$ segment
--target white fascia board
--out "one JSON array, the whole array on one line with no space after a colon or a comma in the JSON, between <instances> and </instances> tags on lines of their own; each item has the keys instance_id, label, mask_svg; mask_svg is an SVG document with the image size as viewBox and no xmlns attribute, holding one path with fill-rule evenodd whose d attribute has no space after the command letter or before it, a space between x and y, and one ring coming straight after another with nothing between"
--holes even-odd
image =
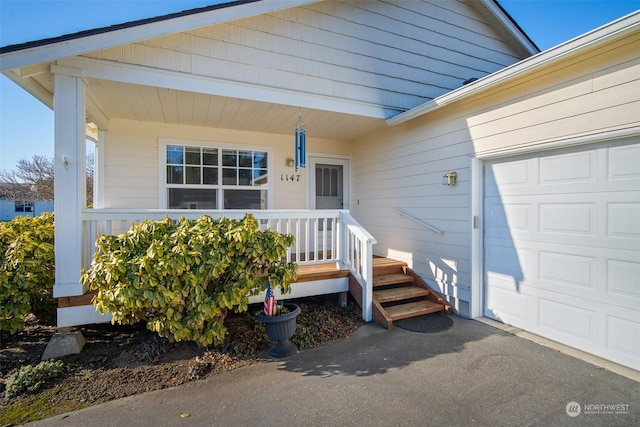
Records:
<instances>
[{"instance_id":1,"label":"white fascia board","mask_svg":"<svg viewBox=\"0 0 640 427\"><path fill-rule=\"evenodd\" d=\"M45 105L51 109L53 109L53 95L47 90L38 84L37 83L33 84L34 80L30 79L25 79L20 76L14 71L18 70L9 70L1 73L20 87L40 101Z\"/></svg>"},{"instance_id":2,"label":"white fascia board","mask_svg":"<svg viewBox=\"0 0 640 427\"><path fill-rule=\"evenodd\" d=\"M291 292L287 294L282 294L281 289L275 290L276 298L278 300L294 299L320 295L337 293L349 291L349 286L348 277L343 278L329 279L304 282L295 282L291 283ZM249 297L249 304L262 303L265 299L266 291L262 291L260 294Z\"/></svg>"},{"instance_id":3,"label":"white fascia board","mask_svg":"<svg viewBox=\"0 0 640 427\"><path fill-rule=\"evenodd\" d=\"M640 30L640 10L597 29L533 56L450 92L391 118L386 121L388 126L394 126L478 93L486 91L498 85L554 63L564 60L568 57L592 48L616 38L621 37L630 33Z\"/></svg>"},{"instance_id":4,"label":"white fascia board","mask_svg":"<svg viewBox=\"0 0 640 427\"><path fill-rule=\"evenodd\" d=\"M52 72L56 71L59 66L81 69L83 77L126 83L135 84L221 96L238 98L278 104L299 106L341 113L384 119L388 117L390 111L397 111L397 109L381 105L294 91L202 76L193 75L167 70L81 57L74 57L58 61L58 66L52 66Z\"/></svg>"},{"instance_id":5,"label":"white fascia board","mask_svg":"<svg viewBox=\"0 0 640 427\"><path fill-rule=\"evenodd\" d=\"M481 0L481 2L489 13L500 22L500 23L529 54L532 55L539 53L539 49L531 42L523 32L505 13L493 0Z\"/></svg>"},{"instance_id":6,"label":"white fascia board","mask_svg":"<svg viewBox=\"0 0 640 427\"><path fill-rule=\"evenodd\" d=\"M300 6L317 2L322 0L263 0L255 2L242 4L178 17L106 32L25 49L7 53L0 55L0 71L56 60L60 58L78 55L88 52L105 49L134 42L191 30L201 27L223 23Z\"/></svg>"},{"instance_id":7,"label":"white fascia board","mask_svg":"<svg viewBox=\"0 0 640 427\"><path fill-rule=\"evenodd\" d=\"M57 308L57 328L78 326L94 324L111 322L112 316L111 314L104 315L99 313L93 305L86 305L82 306Z\"/></svg>"}]
</instances>

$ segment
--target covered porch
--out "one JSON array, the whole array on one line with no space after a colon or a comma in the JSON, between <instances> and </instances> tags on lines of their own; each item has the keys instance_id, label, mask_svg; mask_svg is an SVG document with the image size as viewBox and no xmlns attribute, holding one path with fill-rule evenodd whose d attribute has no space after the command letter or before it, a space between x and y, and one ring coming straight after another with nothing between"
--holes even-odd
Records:
<instances>
[{"instance_id":1,"label":"covered porch","mask_svg":"<svg viewBox=\"0 0 640 427\"><path fill-rule=\"evenodd\" d=\"M99 234L118 234L129 229L132 224L168 217L176 221L181 218L194 219L206 214L215 219L222 218L240 219L250 212L259 221L260 228L295 235L295 242L287 254L287 260L296 262L299 266L298 279L292 286L292 292L286 295L277 295L278 300L326 294L351 292L362 307L362 318L366 321L372 320L373 256L373 246L377 241L345 210L260 210L250 211L228 210L174 210L96 209L82 210L81 221L82 269L89 266L95 250L95 242ZM110 316L100 315L91 304L92 295L84 286L81 293L59 297L58 327L63 328L108 321ZM264 294L250 297L250 304L263 301Z\"/></svg>"}]
</instances>

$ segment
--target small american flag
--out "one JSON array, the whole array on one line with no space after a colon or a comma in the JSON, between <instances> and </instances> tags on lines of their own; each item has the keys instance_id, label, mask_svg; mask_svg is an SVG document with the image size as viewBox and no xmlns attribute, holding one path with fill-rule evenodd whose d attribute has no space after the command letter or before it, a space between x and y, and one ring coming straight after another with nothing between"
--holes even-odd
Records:
<instances>
[{"instance_id":1,"label":"small american flag","mask_svg":"<svg viewBox=\"0 0 640 427\"><path fill-rule=\"evenodd\" d=\"M276 299L273 293L270 283L269 282L266 294L264 305L264 312L266 316L275 316L277 313L277 306Z\"/></svg>"}]
</instances>

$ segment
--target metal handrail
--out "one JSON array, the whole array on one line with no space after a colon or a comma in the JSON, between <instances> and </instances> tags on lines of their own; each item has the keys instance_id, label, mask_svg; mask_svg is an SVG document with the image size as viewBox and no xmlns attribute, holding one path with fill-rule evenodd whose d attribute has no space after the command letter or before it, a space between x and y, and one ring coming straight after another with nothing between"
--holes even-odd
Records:
<instances>
[{"instance_id":1,"label":"metal handrail","mask_svg":"<svg viewBox=\"0 0 640 427\"><path fill-rule=\"evenodd\" d=\"M444 231L423 221L416 218L398 209L395 209L396 212L402 216L413 221L414 222L438 234L442 234L445 232Z\"/></svg>"}]
</instances>

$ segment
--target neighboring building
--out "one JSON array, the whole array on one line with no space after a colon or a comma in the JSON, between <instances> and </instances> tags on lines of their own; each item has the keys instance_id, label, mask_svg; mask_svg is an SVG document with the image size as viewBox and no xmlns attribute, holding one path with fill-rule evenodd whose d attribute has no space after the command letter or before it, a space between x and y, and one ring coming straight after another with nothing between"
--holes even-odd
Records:
<instances>
[{"instance_id":1,"label":"neighboring building","mask_svg":"<svg viewBox=\"0 0 640 427\"><path fill-rule=\"evenodd\" d=\"M541 53L495 1L241 1L0 49L1 72L54 109L56 126L56 297L83 295L78 274L97 230L121 231L128 220L186 214L185 208L235 216L224 209L260 209L266 222L285 215L279 227L300 232L295 254L330 253L358 271L365 319L371 319L370 258L359 258L373 243L373 254L402 260L449 301L461 317L488 316L640 370L640 102L640 13L635 13ZM83 210L85 121L93 122L96 144L94 210ZM293 130L300 117L307 131L308 167L295 171L288 159L293 157ZM72 326L99 319L86 308L67 307L59 309L59 326ZM325 208L335 223L300 222L319 217ZM312 285L324 291L337 282L319 280Z\"/></svg>"},{"instance_id":2,"label":"neighboring building","mask_svg":"<svg viewBox=\"0 0 640 427\"><path fill-rule=\"evenodd\" d=\"M9 221L18 216L38 216L44 212L52 212L54 208L53 202L43 201L15 201L0 197L0 221Z\"/></svg>"}]
</instances>

